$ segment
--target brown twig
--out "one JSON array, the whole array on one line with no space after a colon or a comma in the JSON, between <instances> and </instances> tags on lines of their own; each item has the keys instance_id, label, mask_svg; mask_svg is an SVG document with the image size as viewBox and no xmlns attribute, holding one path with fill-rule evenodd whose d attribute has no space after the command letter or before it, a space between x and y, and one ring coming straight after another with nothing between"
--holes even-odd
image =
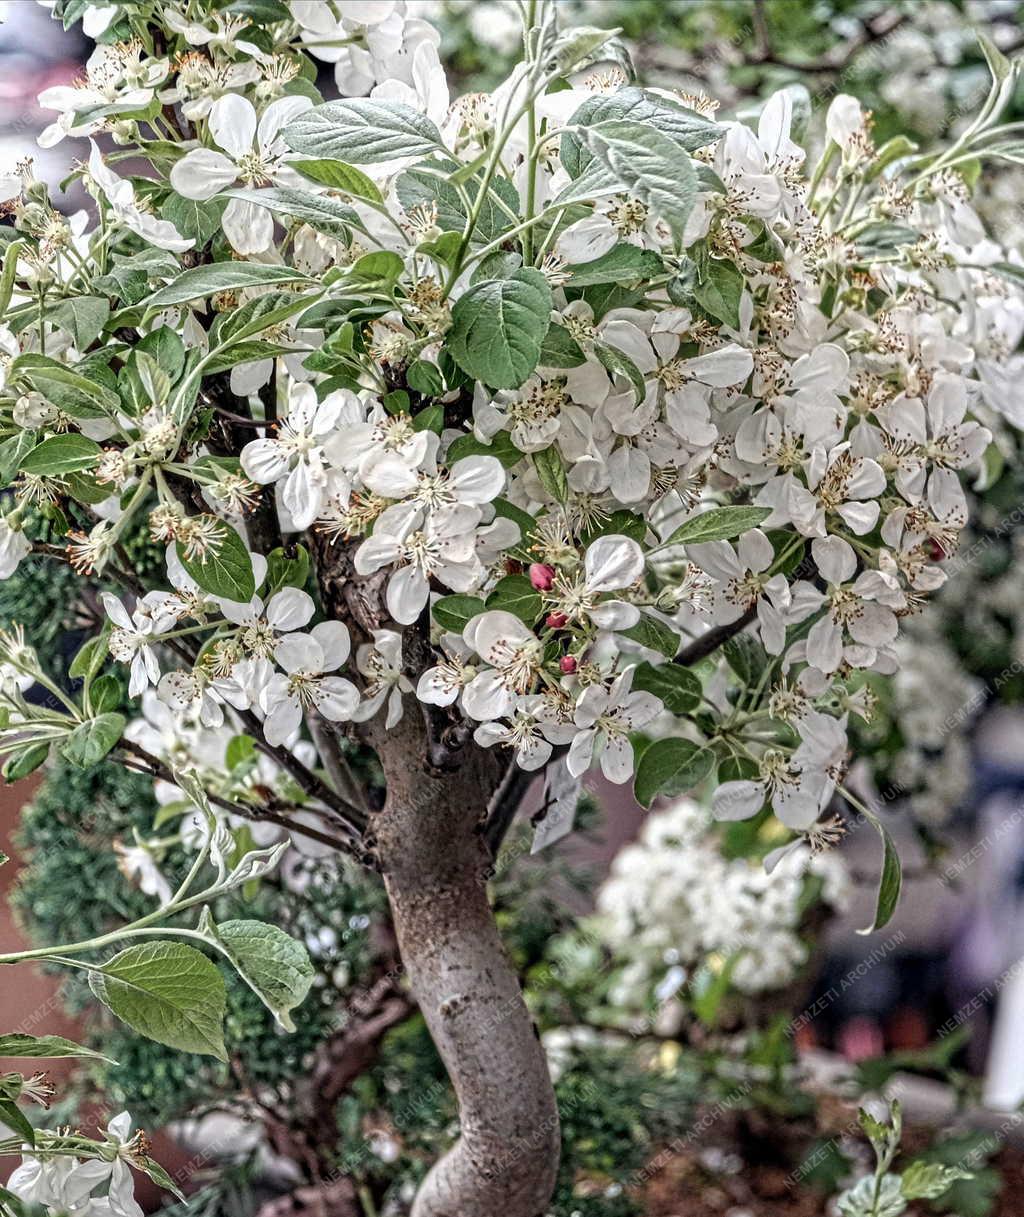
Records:
<instances>
[{"instance_id":1,"label":"brown twig","mask_svg":"<svg viewBox=\"0 0 1024 1217\"><path fill-rule=\"evenodd\" d=\"M742 631L756 616L756 606L752 606L739 618L733 622L711 628L681 650L672 662L681 666L692 666L711 654L727 641Z\"/></svg>"},{"instance_id":2,"label":"brown twig","mask_svg":"<svg viewBox=\"0 0 1024 1217\"><path fill-rule=\"evenodd\" d=\"M292 805L280 805L268 804L266 810L248 804L233 802L210 792L205 792L211 804L229 812L257 821L274 823L288 830L355 857L362 856L357 842L349 841L293 820L281 812L280 807L285 806L295 810L303 810ZM126 768L155 779L175 783L175 775L166 764L133 741L122 738L116 748L127 756L122 762Z\"/></svg>"}]
</instances>

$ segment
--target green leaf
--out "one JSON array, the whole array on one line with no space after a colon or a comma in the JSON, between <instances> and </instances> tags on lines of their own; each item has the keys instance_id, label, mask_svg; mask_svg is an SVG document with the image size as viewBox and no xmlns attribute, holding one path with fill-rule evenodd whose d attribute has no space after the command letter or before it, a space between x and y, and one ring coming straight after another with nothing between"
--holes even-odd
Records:
<instances>
[{"instance_id":1,"label":"green leaf","mask_svg":"<svg viewBox=\"0 0 1024 1217\"><path fill-rule=\"evenodd\" d=\"M892 838L882 823L875 816L870 817L882 840L883 848L883 861L876 901L876 910L872 925L856 932L866 935L881 929L891 920L899 900L902 884L902 870L899 856Z\"/></svg>"},{"instance_id":2,"label":"green leaf","mask_svg":"<svg viewBox=\"0 0 1024 1217\"><path fill-rule=\"evenodd\" d=\"M186 349L180 336L169 326L163 325L143 336L134 347L133 354L141 352L151 357L166 374L171 383L177 382L184 370L186 359ZM244 312L246 305L234 313Z\"/></svg>"},{"instance_id":3,"label":"green leaf","mask_svg":"<svg viewBox=\"0 0 1024 1217\"><path fill-rule=\"evenodd\" d=\"M592 308L595 320L600 320L613 310L634 307L642 301L644 294L643 288L627 285L609 283L596 285L582 289L577 293L568 288L566 292L568 299L577 296Z\"/></svg>"},{"instance_id":4,"label":"green leaf","mask_svg":"<svg viewBox=\"0 0 1024 1217\"><path fill-rule=\"evenodd\" d=\"M871 223L860 230L854 238L858 250L868 255L875 256L896 251L901 247L914 245L920 238L920 234L909 226L888 222ZM1020 281L1024 285L1024 274Z\"/></svg>"},{"instance_id":5,"label":"green leaf","mask_svg":"<svg viewBox=\"0 0 1024 1217\"><path fill-rule=\"evenodd\" d=\"M32 1126L16 1104L12 1101L7 1099L0 1099L0 1122L10 1127L23 1142L30 1146L35 1146L35 1132Z\"/></svg>"},{"instance_id":6,"label":"green leaf","mask_svg":"<svg viewBox=\"0 0 1024 1217\"><path fill-rule=\"evenodd\" d=\"M303 546L297 545L293 556L289 556L283 547L277 547L267 555L267 572L264 583L267 589L266 598L275 591L287 586L303 589L308 579L310 567L309 551Z\"/></svg>"},{"instance_id":7,"label":"green leaf","mask_svg":"<svg viewBox=\"0 0 1024 1217\"><path fill-rule=\"evenodd\" d=\"M255 761L257 754L254 741L250 736L242 735L236 735L229 741L225 750L225 763L229 770L234 770L240 766L247 766Z\"/></svg>"},{"instance_id":8,"label":"green leaf","mask_svg":"<svg viewBox=\"0 0 1024 1217\"><path fill-rule=\"evenodd\" d=\"M506 576L499 580L486 600L487 610L501 610L509 612L531 627L542 613L542 599L526 575L517 574Z\"/></svg>"},{"instance_id":9,"label":"green leaf","mask_svg":"<svg viewBox=\"0 0 1024 1217\"><path fill-rule=\"evenodd\" d=\"M0 273L0 316L6 315L12 297L17 274L17 264L24 245L23 241L15 240L8 245L4 254L2 269Z\"/></svg>"},{"instance_id":10,"label":"green leaf","mask_svg":"<svg viewBox=\"0 0 1024 1217\"><path fill-rule=\"evenodd\" d=\"M435 161L426 166L415 166L401 174L396 181L395 190L403 209L407 212L418 206L436 208L436 225L444 232L456 232L461 236L467 225L469 210L464 200L467 193L474 200L483 182L479 175L468 181L466 189L461 193L450 179L459 166L453 160ZM519 210L518 194L514 185L506 178L494 175L484 195L471 237L471 248L487 244L501 236L514 222ZM480 278L505 278L505 273Z\"/></svg>"},{"instance_id":11,"label":"green leaf","mask_svg":"<svg viewBox=\"0 0 1024 1217\"><path fill-rule=\"evenodd\" d=\"M13 783L27 776L40 767L47 759L50 747L48 743L30 745L21 751L10 756L3 766L3 777L6 782Z\"/></svg>"},{"instance_id":12,"label":"green leaf","mask_svg":"<svg viewBox=\"0 0 1024 1217\"><path fill-rule=\"evenodd\" d=\"M78 502L90 505L97 505L110 497L111 487L100 483L90 475L74 473L66 476L68 494Z\"/></svg>"},{"instance_id":13,"label":"green leaf","mask_svg":"<svg viewBox=\"0 0 1024 1217\"><path fill-rule=\"evenodd\" d=\"M102 450L96 442L81 434L71 432L51 437L35 447L22 459L20 466L21 472L44 477L57 477L94 467L99 461Z\"/></svg>"},{"instance_id":14,"label":"green leaf","mask_svg":"<svg viewBox=\"0 0 1024 1217\"><path fill-rule=\"evenodd\" d=\"M642 544L647 536L648 526L643 517L624 509L620 509L611 513L611 515L593 523L590 527L580 531L580 540L587 545L600 536L615 535L623 535Z\"/></svg>"},{"instance_id":15,"label":"green leaf","mask_svg":"<svg viewBox=\"0 0 1024 1217\"><path fill-rule=\"evenodd\" d=\"M568 483L564 462L558 449L553 445L546 449L533 453L531 459L541 484L550 496L560 503L565 503L568 498Z\"/></svg>"},{"instance_id":16,"label":"green leaf","mask_svg":"<svg viewBox=\"0 0 1024 1217\"><path fill-rule=\"evenodd\" d=\"M718 784L723 784L728 781L739 781L756 780L759 773L759 768L756 762L746 757L738 756L729 756L722 760L718 768L717 779ZM754 822L753 820L731 822L727 826L727 832L735 832L739 826L741 831L745 830Z\"/></svg>"},{"instance_id":17,"label":"green leaf","mask_svg":"<svg viewBox=\"0 0 1024 1217\"><path fill-rule=\"evenodd\" d=\"M721 126L668 99L635 87L626 87L612 94L599 94L587 99L573 114L569 122L570 127L588 126L611 120L627 120L650 127L669 137L689 153L716 141L725 131ZM560 154L563 165L574 179L578 177L592 160L577 131L570 130L562 138Z\"/></svg>"},{"instance_id":18,"label":"green leaf","mask_svg":"<svg viewBox=\"0 0 1024 1217\"><path fill-rule=\"evenodd\" d=\"M301 1004L309 992L315 973L307 952L302 944L274 925L255 920L233 920L216 925L205 915L200 928L232 963L240 976L271 1012L284 1031L292 1032L296 1029L289 1012Z\"/></svg>"},{"instance_id":19,"label":"green leaf","mask_svg":"<svg viewBox=\"0 0 1024 1217\"><path fill-rule=\"evenodd\" d=\"M188 557L184 546L178 542L176 547L178 557L187 572L205 592L237 602L247 603L255 593L255 582L250 554L236 530L213 516L207 517L219 537L219 542L212 545L204 557Z\"/></svg>"},{"instance_id":20,"label":"green leaf","mask_svg":"<svg viewBox=\"0 0 1024 1217\"><path fill-rule=\"evenodd\" d=\"M362 224L356 212L349 205L324 194L317 194L288 187L273 187L259 190L232 189L224 192L225 197L241 200L293 218L331 236L347 240L352 227L362 228Z\"/></svg>"},{"instance_id":21,"label":"green leaf","mask_svg":"<svg viewBox=\"0 0 1024 1217\"><path fill-rule=\"evenodd\" d=\"M26 1210L20 1199L0 1184L0 1217L25 1217Z\"/></svg>"},{"instance_id":22,"label":"green leaf","mask_svg":"<svg viewBox=\"0 0 1024 1217\"><path fill-rule=\"evenodd\" d=\"M670 659L674 658L679 648L680 638L676 631L657 618L642 611L640 621L634 626L628 629L615 631L619 636L627 638L648 649L657 651Z\"/></svg>"},{"instance_id":23,"label":"green leaf","mask_svg":"<svg viewBox=\"0 0 1024 1217\"><path fill-rule=\"evenodd\" d=\"M383 282L390 285L396 282L404 270L404 264L400 256L392 251L381 250L362 255L351 267L349 273L352 278L367 282Z\"/></svg>"},{"instance_id":24,"label":"green leaf","mask_svg":"<svg viewBox=\"0 0 1024 1217\"><path fill-rule=\"evenodd\" d=\"M985 269L1006 278L1020 287L1024 287L1024 267L1018 266L1014 264L1005 262L996 262L987 265Z\"/></svg>"},{"instance_id":25,"label":"green leaf","mask_svg":"<svg viewBox=\"0 0 1024 1217\"><path fill-rule=\"evenodd\" d=\"M758 526L771 514L771 509L751 506L729 506L713 508L687 520L672 533L662 545L703 543L708 541L733 539Z\"/></svg>"},{"instance_id":26,"label":"green leaf","mask_svg":"<svg viewBox=\"0 0 1024 1217\"><path fill-rule=\"evenodd\" d=\"M731 669L747 687L754 687L767 666L768 656L763 646L752 633L740 633L729 639L722 645L722 651Z\"/></svg>"},{"instance_id":27,"label":"green leaf","mask_svg":"<svg viewBox=\"0 0 1024 1217\"><path fill-rule=\"evenodd\" d=\"M8 485L22 461L35 445L37 437L33 431L19 430L0 443L0 485Z\"/></svg>"},{"instance_id":28,"label":"green leaf","mask_svg":"<svg viewBox=\"0 0 1024 1217\"><path fill-rule=\"evenodd\" d=\"M226 206L226 197L222 195L202 201L188 199L172 191L160 207L161 218L172 223L183 237L194 240L198 248L202 248L220 231L223 214Z\"/></svg>"},{"instance_id":29,"label":"green leaf","mask_svg":"<svg viewBox=\"0 0 1024 1217\"><path fill-rule=\"evenodd\" d=\"M455 231L444 232L435 240L422 242L417 247L417 251L446 266L452 266L461 248L461 235Z\"/></svg>"},{"instance_id":30,"label":"green leaf","mask_svg":"<svg viewBox=\"0 0 1024 1217\"><path fill-rule=\"evenodd\" d=\"M412 420L413 430L418 431L429 430L440 436L444 428L445 414L444 406L438 402L420 410L416 413Z\"/></svg>"},{"instance_id":31,"label":"green leaf","mask_svg":"<svg viewBox=\"0 0 1024 1217\"><path fill-rule=\"evenodd\" d=\"M660 257L654 252L624 242L615 246L604 255L588 263L568 266L565 270L573 276L566 286L573 289L607 283L624 284L635 283L655 277L663 272L663 264Z\"/></svg>"},{"instance_id":32,"label":"green leaf","mask_svg":"<svg viewBox=\"0 0 1024 1217\"><path fill-rule=\"evenodd\" d=\"M470 455L486 455L493 456L500 461L505 468L510 468L522 460L524 455L512 442L508 432L503 431L496 434L489 443L484 443L471 434L460 436L448 447L447 459L449 464Z\"/></svg>"},{"instance_id":33,"label":"green leaf","mask_svg":"<svg viewBox=\"0 0 1024 1217\"><path fill-rule=\"evenodd\" d=\"M21 1096L24 1088L25 1079L22 1074L15 1072L0 1073L0 1099L7 1099L15 1101Z\"/></svg>"},{"instance_id":34,"label":"green leaf","mask_svg":"<svg viewBox=\"0 0 1024 1217\"><path fill-rule=\"evenodd\" d=\"M543 342L550 326L551 290L543 276L535 269L518 270L508 279L485 281L469 288L454 305L447 347L457 364L470 376L493 388L516 388L523 384L538 365Z\"/></svg>"},{"instance_id":35,"label":"green leaf","mask_svg":"<svg viewBox=\"0 0 1024 1217\"><path fill-rule=\"evenodd\" d=\"M744 221L747 227L754 235L754 241L743 246L743 254L765 263L775 263L781 261L784 256L783 248L763 220L753 217L746 217Z\"/></svg>"},{"instance_id":36,"label":"green leaf","mask_svg":"<svg viewBox=\"0 0 1024 1217\"><path fill-rule=\"evenodd\" d=\"M62 1037L53 1035L37 1036L19 1033L0 1035L0 1058L56 1059L61 1058L90 1058L105 1061L112 1064L116 1063L110 1058Z\"/></svg>"},{"instance_id":37,"label":"green leaf","mask_svg":"<svg viewBox=\"0 0 1024 1217\"><path fill-rule=\"evenodd\" d=\"M249 18L254 26L263 26L291 18L291 14L286 4L281 0L220 0L216 8L230 14L241 14Z\"/></svg>"},{"instance_id":38,"label":"green leaf","mask_svg":"<svg viewBox=\"0 0 1024 1217\"><path fill-rule=\"evenodd\" d=\"M224 345L230 342L237 342L257 336L271 326L276 326L308 305L311 297L307 294L282 291L264 293L221 316L215 332L215 345Z\"/></svg>"},{"instance_id":39,"label":"green leaf","mask_svg":"<svg viewBox=\"0 0 1024 1217\"><path fill-rule=\"evenodd\" d=\"M634 784L634 795L641 806L648 807L657 794L678 795L693 789L711 773L715 764L713 752L686 739L668 738L655 741L645 749L637 766Z\"/></svg>"},{"instance_id":40,"label":"green leaf","mask_svg":"<svg viewBox=\"0 0 1024 1217\"><path fill-rule=\"evenodd\" d=\"M872 181L879 177L887 167L894 162L910 156L919 150L919 145L902 133L892 137L879 147L865 175L865 181Z\"/></svg>"},{"instance_id":41,"label":"green leaf","mask_svg":"<svg viewBox=\"0 0 1024 1217\"><path fill-rule=\"evenodd\" d=\"M470 279L471 285L482 281L494 279L508 278L522 266L522 255L516 252L498 249L477 262L473 269Z\"/></svg>"},{"instance_id":42,"label":"green leaf","mask_svg":"<svg viewBox=\"0 0 1024 1217\"><path fill-rule=\"evenodd\" d=\"M633 689L652 693L662 700L667 710L676 715L688 715L700 704L702 697L702 688L700 680L692 671L674 664L655 665L645 662L637 667L634 673L632 685Z\"/></svg>"},{"instance_id":43,"label":"green leaf","mask_svg":"<svg viewBox=\"0 0 1024 1217\"><path fill-rule=\"evenodd\" d=\"M410 389L426 397L435 397L444 394L444 381L439 369L432 363L422 360L415 360L406 368L406 383Z\"/></svg>"},{"instance_id":44,"label":"green leaf","mask_svg":"<svg viewBox=\"0 0 1024 1217\"><path fill-rule=\"evenodd\" d=\"M579 345L571 336L563 325L552 323L549 328L542 343L538 363L540 367L559 369L565 369L579 366L585 362L585 356Z\"/></svg>"},{"instance_id":45,"label":"green leaf","mask_svg":"<svg viewBox=\"0 0 1024 1217\"><path fill-rule=\"evenodd\" d=\"M664 220L677 236L681 235L696 199L698 186L695 172L688 156L679 143L658 131L634 121L609 121L585 128L580 133L585 145L620 190L644 202L654 215Z\"/></svg>"},{"instance_id":46,"label":"green leaf","mask_svg":"<svg viewBox=\"0 0 1024 1217\"><path fill-rule=\"evenodd\" d=\"M69 674L72 678L89 680L100 670L106 657L108 649L108 632L104 632L87 640L77 652L68 669Z\"/></svg>"},{"instance_id":47,"label":"green leaf","mask_svg":"<svg viewBox=\"0 0 1024 1217\"><path fill-rule=\"evenodd\" d=\"M102 384L49 357L35 354L24 354L16 357L10 366L8 379L16 378L23 381L61 411L76 418L95 418L108 416L122 408L119 396Z\"/></svg>"},{"instance_id":48,"label":"green leaf","mask_svg":"<svg viewBox=\"0 0 1024 1217\"><path fill-rule=\"evenodd\" d=\"M714 318L733 328L738 328L740 324L739 307L745 283L743 275L733 263L722 259L711 259L704 279L698 283L695 292L698 304Z\"/></svg>"},{"instance_id":49,"label":"green leaf","mask_svg":"<svg viewBox=\"0 0 1024 1217\"><path fill-rule=\"evenodd\" d=\"M564 30L557 36L548 54L550 65L561 74L569 73L576 67L593 60L595 52L616 36L621 30L587 26L576 26Z\"/></svg>"},{"instance_id":50,"label":"green leaf","mask_svg":"<svg viewBox=\"0 0 1024 1217\"><path fill-rule=\"evenodd\" d=\"M214 351L203 363L203 373L210 375L227 370L241 364L261 361L265 359L273 359L292 352L294 347L256 339L231 344Z\"/></svg>"},{"instance_id":51,"label":"green leaf","mask_svg":"<svg viewBox=\"0 0 1024 1217\"><path fill-rule=\"evenodd\" d=\"M981 47L995 84L999 85L1009 77L1014 71L1013 62L994 44L990 38L979 30L975 30L975 34Z\"/></svg>"},{"instance_id":52,"label":"green leaf","mask_svg":"<svg viewBox=\"0 0 1024 1217\"><path fill-rule=\"evenodd\" d=\"M311 180L328 187L378 204L383 201L379 188L365 173L344 161L332 159L290 161L289 167Z\"/></svg>"},{"instance_id":53,"label":"green leaf","mask_svg":"<svg viewBox=\"0 0 1024 1217\"><path fill-rule=\"evenodd\" d=\"M215 965L196 949L176 942L159 941L128 947L89 975L91 990L114 1014L140 1034L172 1048L210 1055L224 1061L228 1060L223 1039L223 1022L226 1004L224 980Z\"/></svg>"},{"instance_id":54,"label":"green leaf","mask_svg":"<svg viewBox=\"0 0 1024 1217\"><path fill-rule=\"evenodd\" d=\"M143 309L161 309L196 300L219 292L240 290L245 288L276 285L291 282L310 282L309 277L299 271L287 267L247 262L229 261L194 267L184 271L168 285L142 301Z\"/></svg>"},{"instance_id":55,"label":"green leaf","mask_svg":"<svg viewBox=\"0 0 1024 1217\"><path fill-rule=\"evenodd\" d=\"M386 411L391 415L409 414L411 410L411 400L408 392L404 390L394 390L384 396L383 403Z\"/></svg>"},{"instance_id":56,"label":"green leaf","mask_svg":"<svg viewBox=\"0 0 1024 1217\"><path fill-rule=\"evenodd\" d=\"M108 673L98 677L92 684L89 690L89 699L88 704L91 713L98 716L115 710L123 703L124 692L121 682L116 674Z\"/></svg>"},{"instance_id":57,"label":"green leaf","mask_svg":"<svg viewBox=\"0 0 1024 1217\"><path fill-rule=\"evenodd\" d=\"M123 714L107 711L78 725L70 734L60 750L61 754L71 763L81 768L87 768L96 764L106 756L120 739L127 720Z\"/></svg>"},{"instance_id":58,"label":"green leaf","mask_svg":"<svg viewBox=\"0 0 1024 1217\"><path fill-rule=\"evenodd\" d=\"M150 248L130 257L116 256L108 273L94 280L93 287L131 306L137 305L148 292L151 277L175 274L179 268L176 259L169 253Z\"/></svg>"},{"instance_id":59,"label":"green leaf","mask_svg":"<svg viewBox=\"0 0 1024 1217\"><path fill-rule=\"evenodd\" d=\"M595 341L593 345L595 354L603 366L614 375L619 375L628 379L632 385L637 406L644 401L646 394L646 385L642 374L632 359L617 348L601 341Z\"/></svg>"},{"instance_id":60,"label":"green leaf","mask_svg":"<svg viewBox=\"0 0 1024 1217\"><path fill-rule=\"evenodd\" d=\"M401 103L363 98L332 101L305 111L283 129L282 138L294 151L318 158L338 159L353 164L374 164L406 157L423 156L445 148L437 126L421 112Z\"/></svg>"},{"instance_id":61,"label":"green leaf","mask_svg":"<svg viewBox=\"0 0 1024 1217\"><path fill-rule=\"evenodd\" d=\"M943 1196L955 1182L973 1178L973 1173L959 1168L918 1160L911 1163L902 1173L901 1190L906 1200L926 1199L935 1200Z\"/></svg>"},{"instance_id":62,"label":"green leaf","mask_svg":"<svg viewBox=\"0 0 1024 1217\"><path fill-rule=\"evenodd\" d=\"M186 1198L180 1187L162 1166L154 1158L147 1156L135 1156L132 1163L144 1173L160 1188L171 1193L180 1201L184 1202Z\"/></svg>"},{"instance_id":63,"label":"green leaf","mask_svg":"<svg viewBox=\"0 0 1024 1217\"><path fill-rule=\"evenodd\" d=\"M78 296L63 300L46 310L46 319L59 326L70 334L77 349L82 353L99 337L110 315L110 305L106 298L95 296Z\"/></svg>"},{"instance_id":64,"label":"green leaf","mask_svg":"<svg viewBox=\"0 0 1024 1217\"><path fill-rule=\"evenodd\" d=\"M469 620L485 610L486 606L483 600L472 596L459 594L440 597L433 603L432 612L434 620L441 628L461 634Z\"/></svg>"}]
</instances>

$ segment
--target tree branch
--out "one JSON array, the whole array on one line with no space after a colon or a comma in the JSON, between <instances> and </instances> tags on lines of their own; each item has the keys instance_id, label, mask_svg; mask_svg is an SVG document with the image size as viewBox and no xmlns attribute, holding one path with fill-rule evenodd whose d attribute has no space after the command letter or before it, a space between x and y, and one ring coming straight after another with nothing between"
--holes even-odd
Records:
<instances>
[{"instance_id":1,"label":"tree branch","mask_svg":"<svg viewBox=\"0 0 1024 1217\"><path fill-rule=\"evenodd\" d=\"M804 62L798 62L777 54L769 47L753 58L752 62L759 65L771 65L802 73L827 74L841 74L849 68L858 53L867 47L885 39L909 19L909 13L883 13L876 18L863 22L861 32L847 43L835 54Z\"/></svg>"},{"instance_id":2,"label":"tree branch","mask_svg":"<svg viewBox=\"0 0 1024 1217\"><path fill-rule=\"evenodd\" d=\"M728 624L711 628L685 647L672 662L682 666L692 666L712 653L731 638L740 633L756 616L756 606L751 606L740 618Z\"/></svg>"},{"instance_id":3,"label":"tree branch","mask_svg":"<svg viewBox=\"0 0 1024 1217\"><path fill-rule=\"evenodd\" d=\"M246 430L267 426L276 415L276 389L273 376L259 391L267 420L254 420L248 406L248 402L231 391L229 373L221 373L210 378L203 387L203 394L215 410L215 419L206 443L216 454L236 456L252 437ZM273 487L263 487L255 509L245 518L245 526L250 548L264 555L283 545L283 541Z\"/></svg>"},{"instance_id":4,"label":"tree branch","mask_svg":"<svg viewBox=\"0 0 1024 1217\"><path fill-rule=\"evenodd\" d=\"M360 859L362 854L358 841L349 841L292 820L281 812L280 806L269 802L265 810L243 803L236 803L207 791L207 797L211 804L229 812L257 822L272 822L285 829ZM125 768L157 780L163 780L175 785L175 775L166 764L133 741L122 738L115 747L127 756L121 761Z\"/></svg>"},{"instance_id":5,"label":"tree branch","mask_svg":"<svg viewBox=\"0 0 1024 1217\"><path fill-rule=\"evenodd\" d=\"M307 722L315 744L334 787L338 794L364 815L368 814L369 808L362 788L343 753L339 737L332 724L323 718L317 711L313 710L307 715Z\"/></svg>"},{"instance_id":6,"label":"tree branch","mask_svg":"<svg viewBox=\"0 0 1024 1217\"><path fill-rule=\"evenodd\" d=\"M331 818L358 843L367 827L367 816L347 802L324 782L318 775L308 768L287 748L270 745L264 738L261 723L251 710L235 711L246 727L256 747L292 776L305 793L325 804L331 813Z\"/></svg>"},{"instance_id":7,"label":"tree branch","mask_svg":"<svg viewBox=\"0 0 1024 1217\"><path fill-rule=\"evenodd\" d=\"M520 767L513 756L488 806L482 830L483 837L492 859L496 860L502 844L516 817L528 790L538 775L538 771L526 771ZM565 744L553 749L548 765L562 756L569 750ZM542 777L548 766L543 766L539 772Z\"/></svg>"}]
</instances>

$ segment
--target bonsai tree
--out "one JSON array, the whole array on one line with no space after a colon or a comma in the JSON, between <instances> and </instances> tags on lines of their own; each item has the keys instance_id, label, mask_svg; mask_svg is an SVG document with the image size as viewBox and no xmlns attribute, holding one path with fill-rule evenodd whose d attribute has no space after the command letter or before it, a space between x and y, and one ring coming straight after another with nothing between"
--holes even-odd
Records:
<instances>
[{"instance_id":1,"label":"bonsai tree","mask_svg":"<svg viewBox=\"0 0 1024 1217\"><path fill-rule=\"evenodd\" d=\"M542 1214L556 1182L560 1126L547 1062L491 914L485 881L529 787L543 782L542 841L567 831L583 777L594 765L642 802L708 785L719 820L749 819L768 804L792 839L771 855L825 848L843 831L834 803L872 820L884 844L875 928L887 923L899 894L899 865L881 818L844 786L849 719L872 711L863 673L892 674L899 622L938 586L967 514L959 476L985 457L991 413L1011 407L1021 272L984 234L961 171L984 155L1018 156L1016 125L999 122L1019 69L985 43L994 83L981 113L944 152L921 156L899 135L876 148L869 115L847 94L830 102L821 154L809 162L802 143L806 97L786 90L767 100L756 126L716 121L713 101L634 87L628 57L613 31L557 28L555 5L523 3L523 59L494 93L450 99L433 30L399 3L57 4L54 13L100 39L80 88L46 90L40 102L58 113L42 141L78 140L91 207L65 219L26 163L4 179L2 460L9 501L0 526L0 575L24 562L55 561L120 588L100 593L105 619L62 674L44 671L15 624L2 634L4 772L20 778L54 753L85 768L109 757L153 779L161 811L195 859L169 878L141 840L131 862L158 901L151 913L105 934L0 959L49 958L86 971L93 994L135 1030L171 1047L223 1057L223 978L200 947L227 958L288 1029L313 975L301 947L279 928L247 918L218 923L212 906L281 862L283 829L382 874L405 974L457 1093L461 1135L421 1185L414 1217ZM142 529L165 550L158 569L134 569L126 543ZM76 1147L48 1138L35 1147L41 1175ZM340 99L325 101L316 80L330 62ZM36 506L63 542L25 527ZM141 716L122 714L123 676Z\"/></svg>"}]
</instances>

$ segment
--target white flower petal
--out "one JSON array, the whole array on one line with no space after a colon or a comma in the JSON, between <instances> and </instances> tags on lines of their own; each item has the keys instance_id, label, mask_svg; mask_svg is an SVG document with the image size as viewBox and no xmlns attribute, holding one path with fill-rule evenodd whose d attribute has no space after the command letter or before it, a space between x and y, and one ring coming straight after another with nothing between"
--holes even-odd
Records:
<instances>
[{"instance_id":1,"label":"white flower petal","mask_svg":"<svg viewBox=\"0 0 1024 1217\"><path fill-rule=\"evenodd\" d=\"M238 93L228 93L214 101L209 116L209 127L212 138L236 163L253 151L257 125L256 112L251 102Z\"/></svg>"},{"instance_id":2,"label":"white flower petal","mask_svg":"<svg viewBox=\"0 0 1024 1217\"><path fill-rule=\"evenodd\" d=\"M644 566L644 556L640 545L630 537L614 534L597 538L587 549L584 564L586 587L591 592L620 590L633 584L642 574Z\"/></svg>"},{"instance_id":3,"label":"white flower petal","mask_svg":"<svg viewBox=\"0 0 1024 1217\"><path fill-rule=\"evenodd\" d=\"M222 153L212 149L192 149L172 166L170 174L171 187L182 197L194 200L208 200L233 183L237 177L236 165Z\"/></svg>"},{"instance_id":4,"label":"white flower petal","mask_svg":"<svg viewBox=\"0 0 1024 1217\"><path fill-rule=\"evenodd\" d=\"M407 566L396 571L389 580L386 598L388 610L396 622L405 625L415 622L426 605L429 597L429 587L427 579L417 567Z\"/></svg>"}]
</instances>

